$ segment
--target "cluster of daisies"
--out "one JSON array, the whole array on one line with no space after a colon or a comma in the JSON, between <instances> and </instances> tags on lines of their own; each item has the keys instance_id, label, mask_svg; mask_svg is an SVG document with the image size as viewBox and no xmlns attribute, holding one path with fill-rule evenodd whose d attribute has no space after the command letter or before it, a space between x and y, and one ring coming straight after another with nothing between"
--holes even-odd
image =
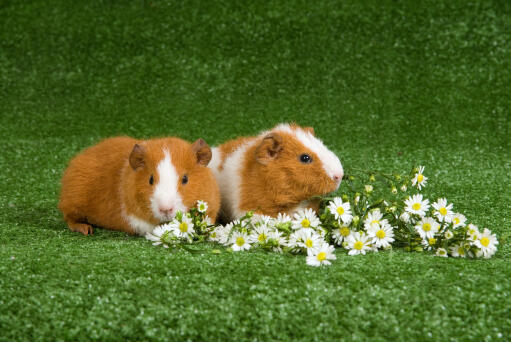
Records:
<instances>
[{"instance_id":1,"label":"cluster of daisies","mask_svg":"<svg viewBox=\"0 0 511 342\"><path fill-rule=\"evenodd\" d=\"M318 215L313 209L301 209L292 216L281 214L274 218L249 212L242 218L225 225L214 226L206 213L208 204L200 200L188 213L178 213L173 221L157 227L145 237L155 244L167 247L179 247L195 241L212 241L220 244L235 252L257 248L279 253L305 254L307 265L315 266L328 265L337 258L334 252L336 246L347 249L349 256L393 248L391 246L402 247L409 251L432 251L439 257L491 257L497 250L498 241L495 234L486 228L481 231L476 225L469 223L464 215L453 211L453 205L443 198L431 203L419 193L426 184L428 178L423 175L424 167L413 168L409 175L390 175L374 172L368 173L368 181L360 183L362 191L356 192L355 177L351 176L347 179L349 193L336 198L324 198ZM377 177L392 185L384 200L376 195L374 186Z\"/></svg>"}]
</instances>

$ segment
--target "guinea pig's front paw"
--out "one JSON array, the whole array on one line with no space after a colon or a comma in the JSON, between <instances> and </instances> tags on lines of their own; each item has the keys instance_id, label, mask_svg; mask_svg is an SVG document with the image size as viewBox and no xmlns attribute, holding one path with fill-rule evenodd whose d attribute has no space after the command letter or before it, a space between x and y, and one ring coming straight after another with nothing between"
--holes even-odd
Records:
<instances>
[{"instance_id":1,"label":"guinea pig's front paw","mask_svg":"<svg viewBox=\"0 0 511 342\"><path fill-rule=\"evenodd\" d=\"M73 231L82 233L84 235L92 235L93 233L93 228L92 226L88 224L78 223L68 223L69 228Z\"/></svg>"}]
</instances>

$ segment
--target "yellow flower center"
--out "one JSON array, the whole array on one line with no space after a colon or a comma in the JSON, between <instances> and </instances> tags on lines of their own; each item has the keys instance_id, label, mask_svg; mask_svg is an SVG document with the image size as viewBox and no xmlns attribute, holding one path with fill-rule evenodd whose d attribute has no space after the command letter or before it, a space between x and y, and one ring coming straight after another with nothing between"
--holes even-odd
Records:
<instances>
[{"instance_id":1,"label":"yellow flower center","mask_svg":"<svg viewBox=\"0 0 511 342\"><path fill-rule=\"evenodd\" d=\"M412 205L412 209L415 210L419 210L421 208L421 204L419 203L415 203Z\"/></svg>"},{"instance_id":2,"label":"yellow flower center","mask_svg":"<svg viewBox=\"0 0 511 342\"><path fill-rule=\"evenodd\" d=\"M431 230L431 224L427 223L424 223L423 225L423 229L426 233L427 232Z\"/></svg>"},{"instance_id":3,"label":"yellow flower center","mask_svg":"<svg viewBox=\"0 0 511 342\"><path fill-rule=\"evenodd\" d=\"M304 218L301 222L302 227L308 228L309 226L310 228L310 221L306 218Z\"/></svg>"},{"instance_id":4,"label":"yellow flower center","mask_svg":"<svg viewBox=\"0 0 511 342\"><path fill-rule=\"evenodd\" d=\"M417 178L417 182L420 183L424 180L424 176L422 174L418 174Z\"/></svg>"},{"instance_id":5,"label":"yellow flower center","mask_svg":"<svg viewBox=\"0 0 511 342\"><path fill-rule=\"evenodd\" d=\"M372 222L371 220L371 225L376 224L378 224L379 226L380 222L379 220L373 220Z\"/></svg>"},{"instance_id":6,"label":"yellow flower center","mask_svg":"<svg viewBox=\"0 0 511 342\"><path fill-rule=\"evenodd\" d=\"M261 233L260 235L259 233L258 240L259 242L263 242L266 241L267 237L267 235L263 233Z\"/></svg>"},{"instance_id":7,"label":"yellow flower center","mask_svg":"<svg viewBox=\"0 0 511 342\"><path fill-rule=\"evenodd\" d=\"M236 240L236 244L241 247L242 246L245 244L245 241L243 237L238 237Z\"/></svg>"},{"instance_id":8,"label":"yellow flower center","mask_svg":"<svg viewBox=\"0 0 511 342\"><path fill-rule=\"evenodd\" d=\"M186 222L182 222L181 224L180 222L179 228L182 233L184 233L188 231L188 226Z\"/></svg>"},{"instance_id":9,"label":"yellow flower center","mask_svg":"<svg viewBox=\"0 0 511 342\"><path fill-rule=\"evenodd\" d=\"M217 234L216 232L212 232L211 235L212 238L216 238Z\"/></svg>"},{"instance_id":10,"label":"yellow flower center","mask_svg":"<svg viewBox=\"0 0 511 342\"><path fill-rule=\"evenodd\" d=\"M205 208L204 204L201 204L199 208L199 210L204 211L205 209Z\"/></svg>"},{"instance_id":11,"label":"yellow flower center","mask_svg":"<svg viewBox=\"0 0 511 342\"><path fill-rule=\"evenodd\" d=\"M459 255L465 255L465 251L463 247L459 246L457 250Z\"/></svg>"},{"instance_id":12,"label":"yellow flower center","mask_svg":"<svg viewBox=\"0 0 511 342\"><path fill-rule=\"evenodd\" d=\"M324 261L326 258L326 253L324 252L320 252L319 254L318 252L317 259L319 261Z\"/></svg>"},{"instance_id":13,"label":"yellow flower center","mask_svg":"<svg viewBox=\"0 0 511 342\"><path fill-rule=\"evenodd\" d=\"M440 214L443 216L445 216L447 213L447 209L444 207L443 207L439 209Z\"/></svg>"},{"instance_id":14,"label":"yellow flower center","mask_svg":"<svg viewBox=\"0 0 511 342\"><path fill-rule=\"evenodd\" d=\"M460 219L457 217L456 216L453 220L454 224L457 225L460 223Z\"/></svg>"},{"instance_id":15,"label":"yellow flower center","mask_svg":"<svg viewBox=\"0 0 511 342\"><path fill-rule=\"evenodd\" d=\"M382 239L386 236L385 231L380 229L380 231L379 229L376 233L376 237L380 238L378 239Z\"/></svg>"},{"instance_id":16,"label":"yellow flower center","mask_svg":"<svg viewBox=\"0 0 511 342\"><path fill-rule=\"evenodd\" d=\"M446 251L441 249L440 248L438 252L440 256L441 255L445 255L446 253Z\"/></svg>"},{"instance_id":17,"label":"yellow flower center","mask_svg":"<svg viewBox=\"0 0 511 342\"><path fill-rule=\"evenodd\" d=\"M313 246L313 242L312 239L308 238L305 243L305 245L309 248L311 248Z\"/></svg>"},{"instance_id":18,"label":"yellow flower center","mask_svg":"<svg viewBox=\"0 0 511 342\"><path fill-rule=\"evenodd\" d=\"M436 239L434 238L429 238L428 242L430 246L431 245L434 245L436 243Z\"/></svg>"},{"instance_id":19,"label":"yellow flower center","mask_svg":"<svg viewBox=\"0 0 511 342\"><path fill-rule=\"evenodd\" d=\"M358 250L361 250L363 247L363 242L359 241L358 241L354 243L354 248Z\"/></svg>"},{"instance_id":20,"label":"yellow flower center","mask_svg":"<svg viewBox=\"0 0 511 342\"><path fill-rule=\"evenodd\" d=\"M337 208L337 212L339 215L343 215L345 211L343 207L341 206Z\"/></svg>"},{"instance_id":21,"label":"yellow flower center","mask_svg":"<svg viewBox=\"0 0 511 342\"><path fill-rule=\"evenodd\" d=\"M348 227L344 226L345 227L340 228L340 233L343 237L347 237L350 233L350 231Z\"/></svg>"},{"instance_id":22,"label":"yellow flower center","mask_svg":"<svg viewBox=\"0 0 511 342\"><path fill-rule=\"evenodd\" d=\"M480 243L485 247L489 247L488 246L490 242L490 240L486 237L484 237L480 239Z\"/></svg>"}]
</instances>

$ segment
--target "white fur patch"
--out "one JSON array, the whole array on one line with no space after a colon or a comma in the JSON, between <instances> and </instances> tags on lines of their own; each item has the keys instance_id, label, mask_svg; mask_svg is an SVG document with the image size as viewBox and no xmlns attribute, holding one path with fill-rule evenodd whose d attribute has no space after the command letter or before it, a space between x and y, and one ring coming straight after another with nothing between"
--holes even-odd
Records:
<instances>
[{"instance_id":1,"label":"white fur patch","mask_svg":"<svg viewBox=\"0 0 511 342\"><path fill-rule=\"evenodd\" d=\"M154 192L150 199L153 215L161 221L161 222L169 220L175 216L176 211L186 212L187 208L183 204L182 199L178 191L178 184L181 180L173 164L172 163L171 156L168 150L164 150L165 157L157 166L157 170L159 178L158 183L154 185ZM162 214L159 209L162 208L170 208L173 207L174 209L173 215L169 216Z\"/></svg>"},{"instance_id":2,"label":"white fur patch","mask_svg":"<svg viewBox=\"0 0 511 342\"><path fill-rule=\"evenodd\" d=\"M306 147L315 153L319 158L327 175L331 178L338 176L342 177L343 173L343 168L339 159L336 155L325 146L321 140L317 138L309 132L307 132L299 128L292 129L289 124L280 124L273 130L278 131L283 131L293 135Z\"/></svg>"},{"instance_id":3,"label":"white fur patch","mask_svg":"<svg viewBox=\"0 0 511 342\"><path fill-rule=\"evenodd\" d=\"M238 219L242 217L245 213L239 209L240 202L241 182L241 171L244 161L245 151L255 143L255 140L240 146L237 150L227 156L224 162L222 171L218 169L221 157L218 148L213 148L213 157L208 167L212 170L218 183L221 192L222 204L222 212L226 215L229 220Z\"/></svg>"},{"instance_id":4,"label":"white fur patch","mask_svg":"<svg viewBox=\"0 0 511 342\"><path fill-rule=\"evenodd\" d=\"M213 147L211 150L212 152L212 156L211 160L208 165L208 167L212 170L218 170L219 165L220 167L221 159L221 155L220 151L217 147Z\"/></svg>"},{"instance_id":5,"label":"white fur patch","mask_svg":"<svg viewBox=\"0 0 511 342\"><path fill-rule=\"evenodd\" d=\"M152 232L155 226L148 222L137 217L133 215L127 214L128 215L124 215L126 219L136 234L144 236L147 233Z\"/></svg>"}]
</instances>

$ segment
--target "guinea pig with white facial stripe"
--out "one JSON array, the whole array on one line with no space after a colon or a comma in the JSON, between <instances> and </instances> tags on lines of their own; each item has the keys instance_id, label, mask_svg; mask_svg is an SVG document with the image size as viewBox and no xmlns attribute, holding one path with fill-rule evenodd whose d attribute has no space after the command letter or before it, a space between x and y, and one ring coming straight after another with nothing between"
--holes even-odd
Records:
<instances>
[{"instance_id":1,"label":"guinea pig with white facial stripe","mask_svg":"<svg viewBox=\"0 0 511 342\"><path fill-rule=\"evenodd\" d=\"M196 204L199 199L208 203L207 215L215 222L220 204L219 190L215 179L211 171L207 166L211 159L211 148L200 138L192 144L178 138L163 138L142 141L127 137L116 137L107 139L87 149L72 159L63 176L59 207L70 229L87 235L93 233L93 226L142 235L152 231L156 225L169 221L174 217L177 211L185 212Z\"/></svg>"},{"instance_id":2,"label":"guinea pig with white facial stripe","mask_svg":"<svg viewBox=\"0 0 511 342\"><path fill-rule=\"evenodd\" d=\"M212 160L208 167L212 169L219 186L222 200L221 205L221 216L227 220L239 219L249 210L253 210L257 213L275 217L280 213L292 214L301 208L310 207L317 210L317 203L308 201L311 197L328 193L337 190L343 177L343 168L338 157L325 146L314 134L314 130L310 127L303 127L293 124L281 124L254 137L242 137L225 143L212 149Z\"/></svg>"}]
</instances>

